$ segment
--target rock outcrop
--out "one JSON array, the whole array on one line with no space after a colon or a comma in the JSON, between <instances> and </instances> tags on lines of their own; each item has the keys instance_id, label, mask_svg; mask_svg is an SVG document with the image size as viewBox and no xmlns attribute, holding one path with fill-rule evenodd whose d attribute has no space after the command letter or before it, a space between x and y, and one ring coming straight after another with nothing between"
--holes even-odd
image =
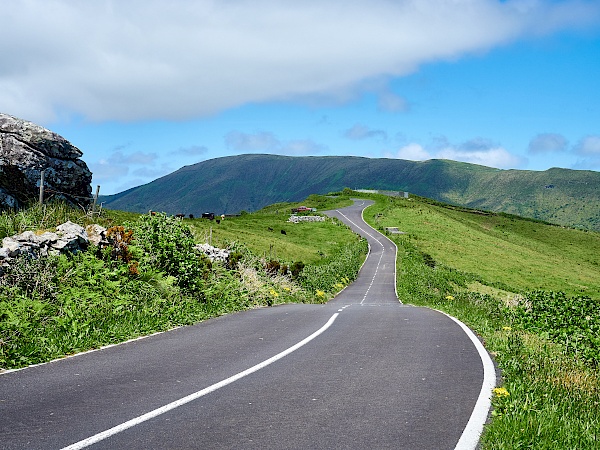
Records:
<instances>
[{"instance_id":1,"label":"rock outcrop","mask_svg":"<svg viewBox=\"0 0 600 450\"><path fill-rule=\"evenodd\" d=\"M91 183L92 175L85 162L81 160L82 152L61 136L33 123L6 114L0 113L0 209L21 207L30 201L38 199L39 193L40 172L44 170L45 184L45 198L62 199L73 205L87 206L91 200Z\"/></svg>"}]
</instances>

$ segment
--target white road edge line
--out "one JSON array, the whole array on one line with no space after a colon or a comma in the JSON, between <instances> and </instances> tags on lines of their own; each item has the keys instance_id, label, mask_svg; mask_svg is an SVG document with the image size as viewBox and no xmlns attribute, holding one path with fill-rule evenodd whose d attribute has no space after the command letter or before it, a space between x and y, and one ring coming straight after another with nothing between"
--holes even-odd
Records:
<instances>
[{"instance_id":1,"label":"white road edge line","mask_svg":"<svg viewBox=\"0 0 600 450\"><path fill-rule=\"evenodd\" d=\"M305 345L328 329L338 317L339 313L335 313L326 324L309 336L291 347L272 357L254 366L228 378L201 390L168 404L102 432L63 448L62 450L71 450L82 449L123 431L167 412L215 391L261 369L286 356Z\"/></svg>"},{"instance_id":2,"label":"white road edge line","mask_svg":"<svg viewBox=\"0 0 600 450\"><path fill-rule=\"evenodd\" d=\"M450 318L458 324L472 341L478 352L483 365L484 373L481 390L470 418L454 450L474 450L477 446L491 406L492 391L496 385L496 374L493 362L489 354L483 345L474 333L466 325L456 318L442 311L436 310Z\"/></svg>"},{"instance_id":3,"label":"white road edge line","mask_svg":"<svg viewBox=\"0 0 600 450\"><path fill-rule=\"evenodd\" d=\"M495 368L492 359L483 345L475 335L464 323L452 316L442 311L435 310L447 316L458 324L463 330L473 343L477 350L483 365L484 373L481 390L470 418L454 450L474 450L477 446L491 406L491 401L492 391L496 384L496 377ZM353 222L338 210L338 212L359 229L378 241L381 244L379 240ZM396 247L396 261L397 259L397 246L392 240L379 233ZM369 225L363 218L363 222L370 228L377 232L374 228ZM364 213L366 207L361 212L361 217Z\"/></svg>"}]
</instances>

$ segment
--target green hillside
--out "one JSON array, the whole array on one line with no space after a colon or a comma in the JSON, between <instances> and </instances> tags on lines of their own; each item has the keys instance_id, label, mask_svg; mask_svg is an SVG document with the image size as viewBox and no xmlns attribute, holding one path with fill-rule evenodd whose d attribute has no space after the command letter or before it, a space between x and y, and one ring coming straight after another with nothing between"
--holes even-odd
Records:
<instances>
[{"instance_id":1,"label":"green hillside","mask_svg":"<svg viewBox=\"0 0 600 450\"><path fill-rule=\"evenodd\" d=\"M481 449L567 448L597 449L600 429L600 341L599 337L600 323L600 233L566 228L507 215L465 209L420 198L380 200L365 211L365 220L382 231L387 227L397 227L406 233L388 235L398 246L397 271L397 293L403 302L444 311L466 323L480 338L502 372L499 386L492 391L492 413L480 441Z\"/></svg>"},{"instance_id":2,"label":"green hillside","mask_svg":"<svg viewBox=\"0 0 600 450\"><path fill-rule=\"evenodd\" d=\"M299 201L314 193L323 194L339 191L346 187L354 188L406 191L422 196L454 204L493 211L500 211L584 229L600 230L600 172L563 169L551 169L544 172L497 169L476 165L445 160L417 162L395 159L375 159L359 157L292 157L273 155L248 154L214 159L185 167L152 182L115 195L103 197L105 207L136 212L163 211L172 214L200 214L205 211L229 214L245 211L255 211L272 203L288 201Z\"/></svg>"},{"instance_id":3,"label":"green hillside","mask_svg":"<svg viewBox=\"0 0 600 450\"><path fill-rule=\"evenodd\" d=\"M429 202L424 199L412 199L381 202L369 209L365 219L381 229L396 227L405 233L399 236L430 256L431 260L468 274L474 274L485 285L516 293L537 290L561 291L571 295L586 295L600 300L600 233L560 227L504 214L486 213Z\"/></svg>"}]
</instances>

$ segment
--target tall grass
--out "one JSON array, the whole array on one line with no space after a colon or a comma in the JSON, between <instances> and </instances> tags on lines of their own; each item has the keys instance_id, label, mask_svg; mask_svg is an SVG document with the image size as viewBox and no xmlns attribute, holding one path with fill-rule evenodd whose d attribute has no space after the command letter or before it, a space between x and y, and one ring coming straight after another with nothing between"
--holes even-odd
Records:
<instances>
[{"instance_id":1,"label":"tall grass","mask_svg":"<svg viewBox=\"0 0 600 450\"><path fill-rule=\"evenodd\" d=\"M37 203L33 203L28 207L16 211L10 210L0 211L0 239L27 231L50 230L54 229L59 225L68 221L84 226L93 223L98 223L104 226L110 226L114 223L139 216L139 214L116 211L105 211L101 214L91 213L82 209L74 208L63 202L58 201L42 204Z\"/></svg>"}]
</instances>

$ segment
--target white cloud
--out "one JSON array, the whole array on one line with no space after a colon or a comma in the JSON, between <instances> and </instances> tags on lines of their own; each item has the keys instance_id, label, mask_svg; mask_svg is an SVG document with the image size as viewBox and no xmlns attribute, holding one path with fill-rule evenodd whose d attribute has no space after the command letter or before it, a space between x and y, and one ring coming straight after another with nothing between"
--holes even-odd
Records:
<instances>
[{"instance_id":1,"label":"white cloud","mask_svg":"<svg viewBox=\"0 0 600 450\"><path fill-rule=\"evenodd\" d=\"M372 129L365 125L357 123L350 128L344 132L344 136L349 139L354 140L361 140L371 138L378 138L383 140L387 140L387 134L384 130Z\"/></svg>"},{"instance_id":2,"label":"white cloud","mask_svg":"<svg viewBox=\"0 0 600 450\"><path fill-rule=\"evenodd\" d=\"M447 159L465 162L492 167L504 169L516 168L521 166L525 163L524 159L516 155L512 154L502 147L497 147L478 150L464 150L453 148L448 148L438 153L436 157L442 159Z\"/></svg>"},{"instance_id":3,"label":"white cloud","mask_svg":"<svg viewBox=\"0 0 600 450\"><path fill-rule=\"evenodd\" d=\"M578 155L583 158L577 161L573 168L583 170L600 170L600 135L592 135L582 138L574 148L574 152Z\"/></svg>"},{"instance_id":4,"label":"white cloud","mask_svg":"<svg viewBox=\"0 0 600 450\"><path fill-rule=\"evenodd\" d=\"M235 131L231 131L225 137L225 142L228 148L236 151L245 152L258 152L262 151L267 152L274 152L281 147L281 144L277 138L270 132L259 132L252 134Z\"/></svg>"},{"instance_id":5,"label":"white cloud","mask_svg":"<svg viewBox=\"0 0 600 450\"><path fill-rule=\"evenodd\" d=\"M379 95L378 102L378 110L386 112L406 112L409 110L409 106L406 100L402 97L395 94L391 92L384 92Z\"/></svg>"},{"instance_id":6,"label":"white cloud","mask_svg":"<svg viewBox=\"0 0 600 450\"><path fill-rule=\"evenodd\" d=\"M101 184L109 181L109 183L127 176L129 172L129 167L125 165L113 165L107 160L103 159L98 161L90 162L89 167L93 175L93 184Z\"/></svg>"},{"instance_id":7,"label":"white cloud","mask_svg":"<svg viewBox=\"0 0 600 450\"><path fill-rule=\"evenodd\" d=\"M166 164L162 164L159 168L146 167L142 167L137 169L132 172L132 174L138 177L142 177L146 179L153 179L169 174L175 170Z\"/></svg>"},{"instance_id":8,"label":"white cloud","mask_svg":"<svg viewBox=\"0 0 600 450\"><path fill-rule=\"evenodd\" d=\"M536 136L529 142L528 152L532 154L536 154L552 152L561 152L567 150L568 141L564 136L554 133L543 133Z\"/></svg>"},{"instance_id":9,"label":"white cloud","mask_svg":"<svg viewBox=\"0 0 600 450\"><path fill-rule=\"evenodd\" d=\"M307 139L305 140L292 140L287 142L283 144L281 148L278 152L284 155L295 156L302 156L313 155L323 153L327 148L311 140Z\"/></svg>"},{"instance_id":10,"label":"white cloud","mask_svg":"<svg viewBox=\"0 0 600 450\"><path fill-rule=\"evenodd\" d=\"M590 1L512 0L501 2L494 0L359 0L348 2L333 0L278 1L270 0L131 0L125 1L30 0L3 2L0 32L0 103L5 112L42 123L73 114L93 121L114 120L131 121L158 118L176 120L208 115L250 102L276 101L302 97L351 99L370 80L405 75L414 71L422 64L436 60L457 58L468 53L483 51L528 35L535 35L587 24L598 19L600 4ZM380 109L399 111L407 108L404 100L390 92L380 94Z\"/></svg>"},{"instance_id":11,"label":"white cloud","mask_svg":"<svg viewBox=\"0 0 600 450\"><path fill-rule=\"evenodd\" d=\"M396 157L400 159L405 159L415 161L421 161L425 160L432 159L431 154L427 151L419 144L411 143L401 148L397 153Z\"/></svg>"},{"instance_id":12,"label":"white cloud","mask_svg":"<svg viewBox=\"0 0 600 450\"><path fill-rule=\"evenodd\" d=\"M299 140L281 141L269 132L245 133L237 131L232 131L225 136L225 142L228 148L237 152L254 152L274 153L293 156L312 155L321 153L327 148L309 139Z\"/></svg>"},{"instance_id":13,"label":"white cloud","mask_svg":"<svg viewBox=\"0 0 600 450\"><path fill-rule=\"evenodd\" d=\"M445 159L464 162L503 169L516 168L523 166L527 161L523 158L517 155L511 153L499 145L485 139L479 138L468 141L457 146L450 144L445 137L438 137L433 143L430 148L425 148L421 145L416 143L411 143L398 150L394 156L401 159L406 159L416 161L420 161L432 159Z\"/></svg>"},{"instance_id":14,"label":"white cloud","mask_svg":"<svg viewBox=\"0 0 600 450\"><path fill-rule=\"evenodd\" d=\"M154 164L158 157L157 153L146 153L139 151L126 155L120 152L116 152L111 155L110 160L117 164L130 164L143 165Z\"/></svg>"},{"instance_id":15,"label":"white cloud","mask_svg":"<svg viewBox=\"0 0 600 450\"><path fill-rule=\"evenodd\" d=\"M600 156L600 135L592 135L584 138L576 145L574 150L577 154L585 156L590 155Z\"/></svg>"},{"instance_id":16,"label":"white cloud","mask_svg":"<svg viewBox=\"0 0 600 450\"><path fill-rule=\"evenodd\" d=\"M154 166L158 157L156 153L146 153L139 151L127 154L119 150L115 150L107 158L103 158L99 160L90 162L89 167L93 174L93 183L113 183L129 175L132 166L143 166L137 168L133 173L140 172L136 175L140 175L145 171L139 169L153 170L147 168ZM163 171L159 174L163 175L168 172ZM122 149L122 146L117 147Z\"/></svg>"},{"instance_id":17,"label":"white cloud","mask_svg":"<svg viewBox=\"0 0 600 450\"><path fill-rule=\"evenodd\" d=\"M201 146L196 145L188 147L181 147L178 149L170 152L171 155L195 156L207 153L209 149L205 146Z\"/></svg>"}]
</instances>

